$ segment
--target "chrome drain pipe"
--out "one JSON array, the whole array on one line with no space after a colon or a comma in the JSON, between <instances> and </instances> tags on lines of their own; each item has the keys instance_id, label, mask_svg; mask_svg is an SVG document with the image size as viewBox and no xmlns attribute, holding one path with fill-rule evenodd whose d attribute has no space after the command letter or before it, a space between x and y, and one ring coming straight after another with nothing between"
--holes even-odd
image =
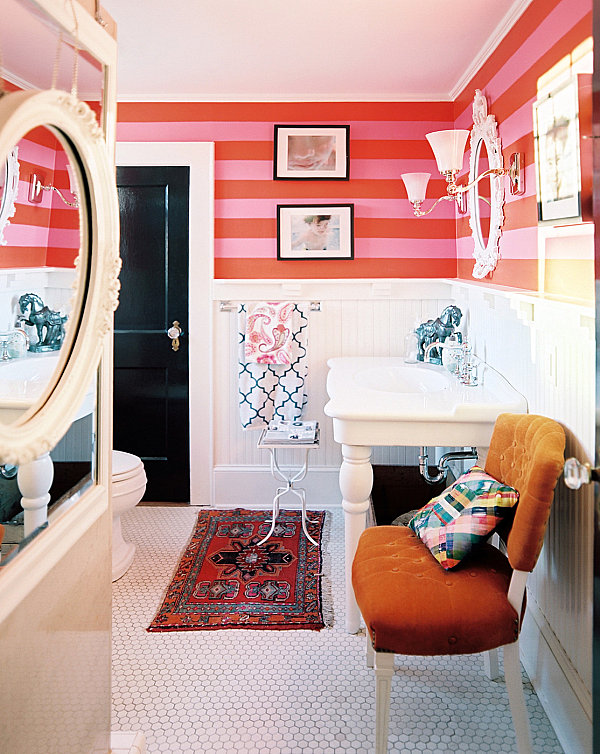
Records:
<instances>
[{"instance_id":1,"label":"chrome drain pipe","mask_svg":"<svg viewBox=\"0 0 600 754\"><path fill-rule=\"evenodd\" d=\"M428 483L433 484L446 479L449 470L448 463L453 460L477 460L478 456L476 448L471 446L470 450L458 451L451 451L442 455L438 463L438 475L432 476L429 471L428 458L428 453L426 447L421 446L421 452L419 456L419 469L421 474Z\"/></svg>"}]
</instances>

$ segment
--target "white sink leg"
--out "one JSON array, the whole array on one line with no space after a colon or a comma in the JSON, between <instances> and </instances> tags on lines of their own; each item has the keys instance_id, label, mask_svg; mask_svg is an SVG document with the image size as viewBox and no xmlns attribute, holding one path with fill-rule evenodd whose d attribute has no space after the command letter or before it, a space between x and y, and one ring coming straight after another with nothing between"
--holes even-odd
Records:
<instances>
[{"instance_id":1,"label":"white sink leg","mask_svg":"<svg viewBox=\"0 0 600 754\"><path fill-rule=\"evenodd\" d=\"M361 622L360 612L354 596L351 577L353 560L356 550L359 537L366 527L366 518L370 505L370 498L373 482L373 473L370 461L371 457L371 447L365 446L354 446L342 444L342 451L343 461L340 469L339 484L342 495L342 506L345 513L345 565L346 587L346 629L348 633L356 633L360 630Z\"/></svg>"},{"instance_id":2,"label":"white sink leg","mask_svg":"<svg viewBox=\"0 0 600 754\"><path fill-rule=\"evenodd\" d=\"M32 461L19 466L17 478L19 489L22 494L21 505L24 510L24 536L28 536L38 527L46 522L48 505L50 498L49 490L52 484L54 471L53 462L49 453L45 453Z\"/></svg>"}]
</instances>

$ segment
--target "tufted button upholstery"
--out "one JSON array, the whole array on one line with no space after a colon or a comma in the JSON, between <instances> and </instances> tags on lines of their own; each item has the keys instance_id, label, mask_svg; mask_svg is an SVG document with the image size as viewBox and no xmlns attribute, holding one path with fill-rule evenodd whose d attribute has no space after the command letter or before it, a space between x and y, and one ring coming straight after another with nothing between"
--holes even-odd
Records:
<instances>
[{"instance_id":1,"label":"tufted button upholstery","mask_svg":"<svg viewBox=\"0 0 600 754\"><path fill-rule=\"evenodd\" d=\"M498 417L490 444L485 470L495 478L519 490L519 499L510 530L502 532L507 544L507 558L491 545L480 547L449 573L442 568L417 536L407 527L372 527L361 534L353 565L353 584L356 598L376 650L406 654L425 655L471 653L489 650L516 641L520 627L520 619L507 597L512 570L532 571L542 546L556 481L562 469L565 438L563 428L553 420L534 415L504 414Z\"/></svg>"},{"instance_id":2,"label":"tufted button upholstery","mask_svg":"<svg viewBox=\"0 0 600 754\"><path fill-rule=\"evenodd\" d=\"M419 538L408 527L382 526L368 529L361 535L353 566L353 582L356 598L376 649L402 654L428 655L470 653L488 650L514 641L514 622L518 617L506 598L512 571L505 556L488 544L462 565L453 570L450 578Z\"/></svg>"}]
</instances>

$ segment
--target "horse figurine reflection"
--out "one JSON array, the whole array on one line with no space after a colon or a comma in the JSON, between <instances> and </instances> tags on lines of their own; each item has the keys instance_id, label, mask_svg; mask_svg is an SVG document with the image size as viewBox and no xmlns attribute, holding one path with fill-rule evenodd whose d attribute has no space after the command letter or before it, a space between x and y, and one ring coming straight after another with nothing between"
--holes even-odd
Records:
<instances>
[{"instance_id":1,"label":"horse figurine reflection","mask_svg":"<svg viewBox=\"0 0 600 754\"><path fill-rule=\"evenodd\" d=\"M63 316L58 312L50 309L36 293L26 293L19 298L19 306L21 314L19 322L36 327L38 342L30 344L29 350L33 352L41 352L59 350L62 345L65 334L64 326L68 316ZM29 308L29 314L24 314Z\"/></svg>"},{"instance_id":2,"label":"horse figurine reflection","mask_svg":"<svg viewBox=\"0 0 600 754\"><path fill-rule=\"evenodd\" d=\"M455 305L450 305L443 310L439 317L434 320L428 320L417 327L415 331L418 341L418 350L417 359L424 362L424 355L426 347L431 344L437 342L443 343L447 337L453 333L460 323L462 318L462 311ZM434 349L430 350L430 360L432 363L441 364L441 349ZM457 332L456 335L459 342L462 342L462 333Z\"/></svg>"}]
</instances>

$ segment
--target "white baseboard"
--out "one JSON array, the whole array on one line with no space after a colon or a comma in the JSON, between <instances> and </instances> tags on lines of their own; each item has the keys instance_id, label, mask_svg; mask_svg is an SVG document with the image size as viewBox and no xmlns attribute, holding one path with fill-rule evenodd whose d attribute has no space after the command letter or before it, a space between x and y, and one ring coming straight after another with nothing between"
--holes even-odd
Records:
<instances>
[{"instance_id":1,"label":"white baseboard","mask_svg":"<svg viewBox=\"0 0 600 754\"><path fill-rule=\"evenodd\" d=\"M270 509L277 488L286 484L274 479L268 467L256 466L240 466L224 465L214 467L214 506L228 508L243 507L261 509ZM328 508L341 505L341 495L338 483L339 467L309 467L307 475L298 485L306 490L307 508ZM281 498L281 507L299 508L299 500L295 495L287 494Z\"/></svg>"},{"instance_id":2,"label":"white baseboard","mask_svg":"<svg viewBox=\"0 0 600 754\"><path fill-rule=\"evenodd\" d=\"M519 640L521 660L542 705L566 754L589 754L592 750L592 700L591 693L585 686L533 598L528 594L527 612Z\"/></svg>"}]
</instances>

